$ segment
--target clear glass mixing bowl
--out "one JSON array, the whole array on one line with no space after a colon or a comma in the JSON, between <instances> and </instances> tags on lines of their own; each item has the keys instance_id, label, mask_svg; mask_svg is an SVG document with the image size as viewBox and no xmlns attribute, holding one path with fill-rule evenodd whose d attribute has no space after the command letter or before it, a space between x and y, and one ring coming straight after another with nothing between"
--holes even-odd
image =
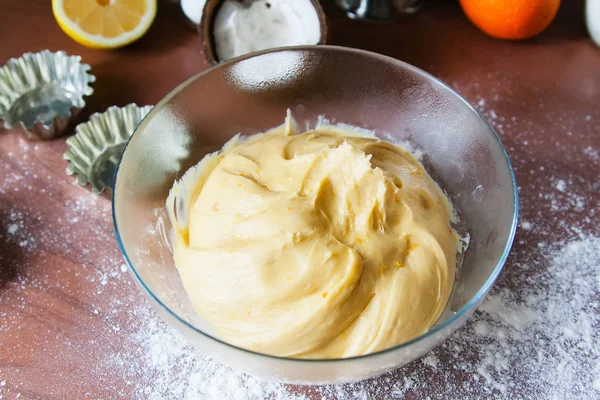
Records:
<instances>
[{"instance_id":1,"label":"clear glass mixing bowl","mask_svg":"<svg viewBox=\"0 0 600 400\"><path fill-rule=\"evenodd\" d=\"M121 250L142 289L163 318L203 352L239 370L261 377L296 383L324 383L353 381L381 374L416 359L444 340L465 322L485 297L503 267L515 233L518 204L515 179L509 159L498 137L485 119L464 99L440 81L417 68L392 58L354 49L325 46L308 46L262 52L225 62L190 79L174 90L154 108L138 127L125 149L117 172L113 198L114 225ZM407 343L376 353L345 359L305 360L275 357L238 348L219 339L206 321L196 313L183 288L163 234L169 223L162 224L167 194L174 181L206 154L220 148L233 135L259 133L282 123L288 107L301 125L313 125L323 115L333 122L341 122L373 130L383 139L409 141L425 154L424 163L453 201L471 237L448 307L438 323L427 333Z\"/></svg>"}]
</instances>

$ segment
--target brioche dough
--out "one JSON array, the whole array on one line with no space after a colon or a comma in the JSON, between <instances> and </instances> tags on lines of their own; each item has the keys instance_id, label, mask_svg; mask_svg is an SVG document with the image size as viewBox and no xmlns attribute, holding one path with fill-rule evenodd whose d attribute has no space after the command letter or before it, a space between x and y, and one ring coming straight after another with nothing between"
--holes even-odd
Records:
<instances>
[{"instance_id":1,"label":"brioche dough","mask_svg":"<svg viewBox=\"0 0 600 400\"><path fill-rule=\"evenodd\" d=\"M272 355L305 358L337 358L367 354L409 341L430 329L444 309L452 288L456 264L456 235L450 225L452 211L445 196L420 163L402 147L337 128L324 127L296 135L290 119L282 126L242 141L235 138L219 153L207 157L190 173L194 178L188 221L175 230L174 256L183 284L197 310L212 324L223 339L237 346Z\"/></svg>"}]
</instances>

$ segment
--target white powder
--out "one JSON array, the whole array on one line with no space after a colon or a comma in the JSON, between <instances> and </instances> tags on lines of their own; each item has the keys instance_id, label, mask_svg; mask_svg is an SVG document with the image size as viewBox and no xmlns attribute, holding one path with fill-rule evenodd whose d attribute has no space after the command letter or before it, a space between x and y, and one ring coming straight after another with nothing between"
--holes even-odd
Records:
<instances>
[{"instance_id":1,"label":"white powder","mask_svg":"<svg viewBox=\"0 0 600 400\"><path fill-rule=\"evenodd\" d=\"M528 231L532 229L533 229L533 224L531 222L527 221L521 221L520 225L522 229Z\"/></svg>"},{"instance_id":2,"label":"white powder","mask_svg":"<svg viewBox=\"0 0 600 400\"><path fill-rule=\"evenodd\" d=\"M547 269L534 275L525 277L520 293L505 288L488 297L480 309L485 313L480 317L492 326L492 340L487 346L486 355L494 354L495 358L486 357L478 367L479 371L486 371L485 378L494 388L500 386L516 390L524 384L528 385L544 398L577 398L579 392L594 397L592 381L596 378L588 373L595 368L593 358L600 357L600 343L597 331L600 322L597 285L593 281L600 259L600 238L590 237L572 241L565 245L557 244L547 254ZM479 321L475 325L474 344L479 345L481 333L477 328ZM509 331L505 339L497 334L503 328ZM518 372L519 382L506 376Z\"/></svg>"},{"instance_id":3,"label":"white powder","mask_svg":"<svg viewBox=\"0 0 600 400\"><path fill-rule=\"evenodd\" d=\"M600 375L595 361L600 355L600 344L597 331L600 321L597 267L600 263L600 237L581 236L564 243L556 243L531 256L528 263L545 266L542 271L529 275L521 271L522 286L517 290L507 289L501 282L480 308L477 316L449 340L414 364L376 379L352 384L312 387L297 391L317 394L314 398L345 399L395 398L426 393L435 394L432 398L536 398L577 399L597 396ZM132 382L144 382L134 390L134 399L159 399L167 397L182 399L303 399L302 395L293 393L287 385L260 380L238 373L203 355L169 328L145 305L134 310L138 327L125 338L127 343L121 352L106 360L105 368L117 370Z\"/></svg>"},{"instance_id":4,"label":"white powder","mask_svg":"<svg viewBox=\"0 0 600 400\"><path fill-rule=\"evenodd\" d=\"M479 320L481 321L477 321L474 325L474 329L475 331L478 335L488 335L490 332L490 326L486 321L482 320Z\"/></svg>"},{"instance_id":5,"label":"white powder","mask_svg":"<svg viewBox=\"0 0 600 400\"><path fill-rule=\"evenodd\" d=\"M431 352L422 358L422 360L423 364L431 367L434 369L436 369L439 361L433 352Z\"/></svg>"},{"instance_id":6,"label":"white powder","mask_svg":"<svg viewBox=\"0 0 600 400\"><path fill-rule=\"evenodd\" d=\"M73 192L70 177L47 175L52 182L43 189L46 198L59 197L64 207L49 215L40 215L35 207L26 204L0 209L0 217L4 224L0 237L7 247L18 249L20 271L3 289L0 302L12 301L12 308L0 307L0 342L23 346L17 352L7 348L7 363L0 370L0 398L18 398L28 387L20 378L19 363L9 358L19 353L34 361L45 358L39 349L57 347L66 350L53 356L54 365L65 365L75 375L61 378L64 374L47 370L45 378L54 382L49 387L76 388L72 380L105 391L91 393L88 398L175 399L338 399L342 400L415 398L420 399L600 399L600 233L597 222L598 204L590 194L595 186L573 172L548 163L544 166L530 162L536 155L532 147L541 145L546 136L534 128L517 130L517 120L482 109L502 136L504 129L512 129L508 147L520 184L528 189L525 197L521 192L521 221L514 248L491 294L467 324L446 341L421 359L380 377L353 384L312 387L297 387L259 380L237 372L203 355L164 323L154 312L135 286L118 252L110 222L110 202L79 189ZM35 294L51 285L58 290L72 290L86 299L89 311L77 309L80 325L71 333L67 330L26 344L18 341L21 326L26 325L29 306L37 304ZM21 153L9 153L11 163L3 164L5 178L0 184L0 195L9 198L16 191L34 193L24 171L30 166ZM59 265L50 272L55 276L65 276L60 282L37 272L48 254L73 259L76 265ZM583 151L588 169L599 162L598 149L588 146ZM498 100L493 92L490 98L477 103L479 107L493 107ZM0 265L8 265L15 260L9 254L1 253ZM94 322L93 329L84 335L86 317ZM565 144L556 147L561 150L574 141L565 134ZM46 396L60 398L64 395L49 391ZM529 146L514 147L515 141ZM575 131L567 126L565 132Z\"/></svg>"},{"instance_id":7,"label":"white powder","mask_svg":"<svg viewBox=\"0 0 600 400\"><path fill-rule=\"evenodd\" d=\"M593 148L590 145L583 150L583 154L584 154L590 158L591 160L596 161L600 160L600 156L598 150Z\"/></svg>"},{"instance_id":8,"label":"white powder","mask_svg":"<svg viewBox=\"0 0 600 400\"><path fill-rule=\"evenodd\" d=\"M127 339L129 345L124 347L122 351L107 361L106 367L118 369L129 380L142 383L135 388L134 397L138 399L162 399L166 398L189 399L253 399L300 399L305 397L294 396L285 385L273 382L263 381L235 372L231 369L203 355L161 321L149 307L143 306L134 311L140 326Z\"/></svg>"},{"instance_id":9,"label":"white powder","mask_svg":"<svg viewBox=\"0 0 600 400\"><path fill-rule=\"evenodd\" d=\"M7 232L11 235L13 235L18 231L19 227L17 224L10 224L7 229Z\"/></svg>"},{"instance_id":10,"label":"white powder","mask_svg":"<svg viewBox=\"0 0 600 400\"><path fill-rule=\"evenodd\" d=\"M600 392L600 346L597 333L599 326L598 294L600 290L600 240L597 235L581 233L593 224L585 216L577 226L565 222L565 213L582 212L593 216L594 209L587 209L585 194L579 191L575 176L564 176L547 180L532 178L536 185L528 188L529 198L522 198L522 210L528 219L520 221L521 232L505 269L491 294L471 320L448 340L420 360L401 369L371 380L352 384L302 388L297 392L310 394L310 398L345 399L440 398L481 399L576 399L599 398ZM257 393L267 398L287 398L291 396L286 386L258 381L232 372L228 369L195 353L194 349L182 344L172 347L164 336L151 353L165 353L175 357L190 357L195 360L187 373L177 375L167 365L158 375L162 389L172 386L184 398L187 393L202 394L207 398L248 398L248 379L260 387ZM483 110L501 134L516 123L516 117L505 119L492 111ZM215 370L227 371L228 383L197 389L206 385ZM531 137L520 142L538 146L541 139L525 131L520 137ZM517 171L526 164L518 152L513 161ZM150 362L140 368L143 374L161 364ZM590 146L584 153L592 159L598 155ZM491 102L481 99L477 105L483 107ZM181 392L183 384L189 392ZM537 171L530 174L535 178Z\"/></svg>"},{"instance_id":11,"label":"white powder","mask_svg":"<svg viewBox=\"0 0 600 400\"><path fill-rule=\"evenodd\" d=\"M319 43L321 32L319 17L315 8L309 0L245 0L241 1L233 0L224 0L214 19L214 36L217 58L222 61L255 51L278 47L314 44Z\"/></svg>"}]
</instances>

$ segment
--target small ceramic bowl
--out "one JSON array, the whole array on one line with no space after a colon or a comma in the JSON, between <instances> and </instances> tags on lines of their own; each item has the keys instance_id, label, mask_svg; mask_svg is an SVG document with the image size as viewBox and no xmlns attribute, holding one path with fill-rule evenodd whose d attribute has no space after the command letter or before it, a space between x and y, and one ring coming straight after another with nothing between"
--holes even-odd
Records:
<instances>
[{"instance_id":1,"label":"small ceramic bowl","mask_svg":"<svg viewBox=\"0 0 600 400\"><path fill-rule=\"evenodd\" d=\"M217 65L220 61L217 55L213 32L214 26L214 20L224 0L207 0L204 7L200 22L199 29L202 44L203 52L206 60L209 65ZM325 14L318 0L310 0L317 13L320 29L320 38L316 45L323 45L328 43L328 28Z\"/></svg>"},{"instance_id":2,"label":"small ceramic bowl","mask_svg":"<svg viewBox=\"0 0 600 400\"><path fill-rule=\"evenodd\" d=\"M354 49L326 46L307 46L257 53L227 61L192 78L173 91L154 108L140 124L126 146L118 168L113 196L113 215L116 234L122 252L142 290L165 320L205 353L242 371L266 378L298 383L324 383L353 381L377 375L406 364L424 354L443 341L463 324L482 302L503 267L515 234L518 207L516 182L510 162L501 141L487 121L463 98L436 78L413 66L389 57ZM410 341L376 353L343 359L293 359L262 354L237 347L220 339L192 305L182 285L164 234L170 230L166 218L165 200L175 180L209 153L221 148L233 135L258 133L280 124L289 108L300 126L314 126L323 116L333 123L344 123L372 130L381 139L410 143L424 154L424 165L451 198L471 238L447 308L435 326L426 333Z\"/></svg>"}]
</instances>

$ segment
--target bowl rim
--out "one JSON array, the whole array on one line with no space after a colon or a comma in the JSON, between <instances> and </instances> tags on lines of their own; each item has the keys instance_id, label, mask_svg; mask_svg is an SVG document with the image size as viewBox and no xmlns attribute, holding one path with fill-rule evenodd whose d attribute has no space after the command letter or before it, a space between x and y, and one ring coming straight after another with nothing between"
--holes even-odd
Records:
<instances>
[{"instance_id":1,"label":"bowl rim","mask_svg":"<svg viewBox=\"0 0 600 400\"><path fill-rule=\"evenodd\" d=\"M513 167L505 147L496 131L487 119L477 110L460 94L448 85L431 74L417 67L392 57L364 50L339 46L323 45L309 45L283 47L251 53L225 61L209 68L189 78L172 90L162 99L155 106L138 125L126 144L115 170L115 184L112 191L112 216L116 238L121 252L125 260L136 280L153 301L162 309L187 327L209 339L236 350L258 357L264 357L275 360L301 364L350 362L354 360L377 357L403 348L407 348L428 338L444 330L474 310L484 298L491 288L502 270L510 252L516 233L519 205L517 183ZM308 51L325 52L338 52L355 53L399 66L438 84L453 94L470 110L478 115L486 124L501 148L509 169L513 190L513 213L511 227L504 248L503 252L490 275L473 297L447 320L414 339L376 352L345 358L326 358L314 359L285 357L262 353L236 346L202 331L181 317L169 307L162 302L143 281L130 259L124 247L119 230L116 214L117 205L116 200L116 189L122 160L128 148L131 141L146 118L159 110L172 98L192 82L213 71L252 58L272 53L285 52L289 51L302 52Z\"/></svg>"}]
</instances>

